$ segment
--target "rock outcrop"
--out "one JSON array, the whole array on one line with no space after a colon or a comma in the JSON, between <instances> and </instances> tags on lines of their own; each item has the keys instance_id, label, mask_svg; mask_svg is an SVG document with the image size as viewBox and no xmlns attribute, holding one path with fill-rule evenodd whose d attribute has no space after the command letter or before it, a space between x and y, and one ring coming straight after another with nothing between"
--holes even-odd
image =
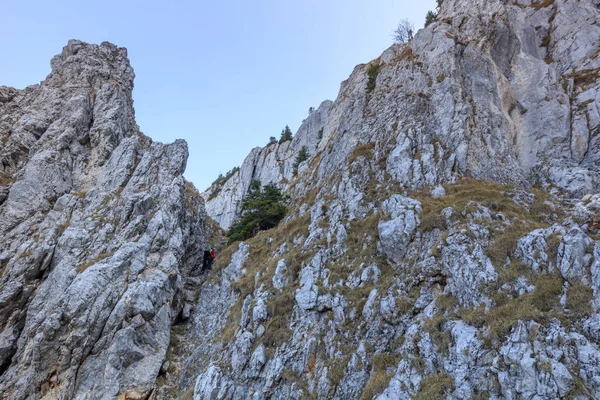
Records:
<instances>
[{"instance_id":1,"label":"rock outcrop","mask_svg":"<svg viewBox=\"0 0 600 400\"><path fill-rule=\"evenodd\" d=\"M52 59L52 72L42 83L19 90L0 87L0 313L0 397L10 399L80 399L145 398L151 393L167 352L171 326L184 306L183 286L187 275L197 263L205 242L204 211L202 199L183 177L188 155L187 144L181 140L167 146L154 142L142 134L135 123L132 96L134 74L125 50L108 43L93 45L71 40L61 54Z\"/></svg>"}]
</instances>

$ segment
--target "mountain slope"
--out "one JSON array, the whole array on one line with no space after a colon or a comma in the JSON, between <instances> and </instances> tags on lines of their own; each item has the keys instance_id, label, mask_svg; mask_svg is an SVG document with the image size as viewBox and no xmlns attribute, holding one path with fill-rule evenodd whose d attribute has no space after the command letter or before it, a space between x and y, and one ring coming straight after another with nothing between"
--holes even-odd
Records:
<instances>
[{"instance_id":1,"label":"mountain slope","mask_svg":"<svg viewBox=\"0 0 600 400\"><path fill-rule=\"evenodd\" d=\"M444 0L437 21L417 34L408 45L393 45L378 59L355 68L335 101L321 108L322 140L308 142L315 146L297 177L285 175L285 163L268 158L288 144L255 149L221 190L207 190L207 213L227 228L239 213L239 205L252 178L279 184L290 197L291 214L279 227L227 248L201 288L198 305L189 325L178 333L190 350L175 358L165 386L194 394L194 398L377 398L381 399L478 398L595 398L600 397L598 317L599 223L598 166L600 35L600 4L596 1L486 1ZM286 160L294 159L301 146L286 147ZM299 132L296 140L301 143L306 134Z\"/></svg>"}]
</instances>

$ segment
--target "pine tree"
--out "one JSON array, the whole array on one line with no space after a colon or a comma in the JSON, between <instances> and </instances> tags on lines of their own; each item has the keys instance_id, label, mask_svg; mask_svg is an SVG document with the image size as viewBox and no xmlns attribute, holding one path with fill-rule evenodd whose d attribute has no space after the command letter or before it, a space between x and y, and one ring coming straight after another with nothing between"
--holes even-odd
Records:
<instances>
[{"instance_id":1,"label":"pine tree","mask_svg":"<svg viewBox=\"0 0 600 400\"><path fill-rule=\"evenodd\" d=\"M281 137L279 141L280 144L285 142L287 141L291 141L293 137L293 133L287 124L284 130L282 130Z\"/></svg>"},{"instance_id":2,"label":"pine tree","mask_svg":"<svg viewBox=\"0 0 600 400\"><path fill-rule=\"evenodd\" d=\"M242 205L242 215L234 225L229 229L228 236L230 244L236 241L246 240L254 236L260 231L270 229L278 225L280 221L284 218L287 212L287 208L283 203L285 198L280 189L273 184L269 184L262 187L259 181L253 180Z\"/></svg>"},{"instance_id":3,"label":"pine tree","mask_svg":"<svg viewBox=\"0 0 600 400\"><path fill-rule=\"evenodd\" d=\"M302 162L306 161L309 157L308 148L305 146L303 146L297 156L293 165L293 169L294 175L297 175L299 166Z\"/></svg>"}]
</instances>

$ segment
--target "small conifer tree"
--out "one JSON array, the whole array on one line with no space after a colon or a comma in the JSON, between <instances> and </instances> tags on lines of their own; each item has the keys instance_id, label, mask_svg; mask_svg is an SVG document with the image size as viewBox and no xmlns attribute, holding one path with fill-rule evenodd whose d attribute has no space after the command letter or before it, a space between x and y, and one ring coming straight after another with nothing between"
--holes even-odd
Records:
<instances>
[{"instance_id":1,"label":"small conifer tree","mask_svg":"<svg viewBox=\"0 0 600 400\"><path fill-rule=\"evenodd\" d=\"M305 146L303 146L297 156L293 165L294 176L295 175L297 175L299 166L302 162L306 161L309 157L308 148Z\"/></svg>"}]
</instances>

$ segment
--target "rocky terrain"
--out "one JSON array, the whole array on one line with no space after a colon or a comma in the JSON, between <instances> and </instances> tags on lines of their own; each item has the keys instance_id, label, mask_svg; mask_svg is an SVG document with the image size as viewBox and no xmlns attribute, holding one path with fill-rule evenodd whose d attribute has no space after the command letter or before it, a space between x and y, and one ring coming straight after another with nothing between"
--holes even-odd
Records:
<instances>
[{"instance_id":1,"label":"rocky terrain","mask_svg":"<svg viewBox=\"0 0 600 400\"><path fill-rule=\"evenodd\" d=\"M157 144L143 135L135 123L132 96L134 74L124 49L105 43L99 46L72 41L52 60L52 72L42 83L22 90L0 87L0 399L72 399L144 398L153 390L170 341L169 328L185 308L185 278L197 263L206 239L203 201L183 176L188 156L186 144L182 140L169 145Z\"/></svg>"},{"instance_id":2,"label":"rocky terrain","mask_svg":"<svg viewBox=\"0 0 600 400\"><path fill-rule=\"evenodd\" d=\"M98 46L72 41L52 62L52 72L44 82L21 91L0 87L0 274L0 399L128 399L589 399L600 398L600 220L600 2L596 0L443 0L435 21L406 44L395 44L377 59L356 67L333 102L325 101L308 116L292 140L253 150L238 170L200 195L182 177L188 152L183 141L163 146L143 136L135 124L131 97L133 74L124 50L106 43ZM222 249L211 272L197 274L202 248L223 242L211 219L227 230L241 214L241 203L253 180L279 185L288 197L288 215L279 226ZM295 170L294 161L304 145L311 156Z\"/></svg>"},{"instance_id":3,"label":"rocky terrain","mask_svg":"<svg viewBox=\"0 0 600 400\"><path fill-rule=\"evenodd\" d=\"M600 132L600 3L596 1L482 1L444 0L436 20L406 45L394 45L371 63L357 66L333 103L325 102L307 119L292 141L255 149L224 185L205 191L207 213L226 229L238 217L242 198L252 179L280 185L291 198L292 212L283 226L228 249L226 254L204 284L192 326L184 335L199 340L194 355L181 361L187 372L179 375L179 388L194 386L195 398L378 398L383 399L478 398L495 399L600 398L598 330L600 243L598 233L598 136ZM311 156L293 176L290 166L301 145L309 146ZM216 317L229 309L227 321ZM194 382L192 370L202 372Z\"/></svg>"}]
</instances>

